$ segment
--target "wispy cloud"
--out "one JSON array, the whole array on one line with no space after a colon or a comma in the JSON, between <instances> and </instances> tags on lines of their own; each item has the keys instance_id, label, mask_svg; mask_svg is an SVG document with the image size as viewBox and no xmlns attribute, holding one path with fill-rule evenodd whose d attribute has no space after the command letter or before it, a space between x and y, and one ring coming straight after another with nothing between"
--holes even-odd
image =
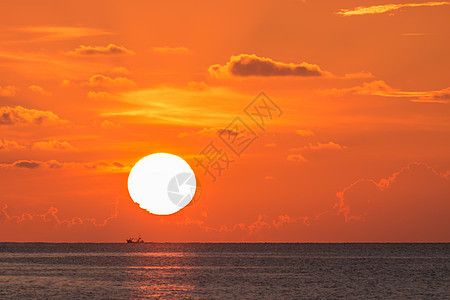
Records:
<instances>
[{"instance_id":1,"label":"wispy cloud","mask_svg":"<svg viewBox=\"0 0 450 300\"><path fill-rule=\"evenodd\" d=\"M59 169L82 170L88 171L104 173L114 173L129 172L132 166L127 166L119 162L96 161L92 162L62 162L54 160L45 161L35 160L18 160L11 163L0 163L0 169L7 169Z\"/></svg>"},{"instance_id":2,"label":"wispy cloud","mask_svg":"<svg viewBox=\"0 0 450 300\"><path fill-rule=\"evenodd\" d=\"M410 7L429 7L436 6L449 5L450 2L446 1L439 2L433 2L415 3L393 4L378 5L370 6L362 6L351 9L341 9L337 14L344 16L370 15L376 14L380 14L385 13L403 8Z\"/></svg>"},{"instance_id":3,"label":"wispy cloud","mask_svg":"<svg viewBox=\"0 0 450 300\"><path fill-rule=\"evenodd\" d=\"M129 50L123 46L119 46L114 44L110 44L106 46L86 46L82 45L77 48L74 50L67 53L67 54L74 55L83 56L104 55L112 55L129 54L133 54L134 52L130 50Z\"/></svg>"},{"instance_id":4,"label":"wispy cloud","mask_svg":"<svg viewBox=\"0 0 450 300\"><path fill-rule=\"evenodd\" d=\"M441 90L433 91L425 91L421 92L409 91L402 91L391 87L385 82L381 80L375 80L377 81L367 82L363 83L363 85L349 88L339 89L334 88L325 91L326 93L340 95L356 94L357 95L368 95L388 97L401 98L408 98L412 101L417 102L427 102L448 103L450 99L450 88L446 88Z\"/></svg>"},{"instance_id":5,"label":"wispy cloud","mask_svg":"<svg viewBox=\"0 0 450 300\"><path fill-rule=\"evenodd\" d=\"M210 87L206 86L200 90L192 87L183 88L177 87L159 87L122 93L118 96L117 100L127 104L128 108L121 111L111 112L111 108L100 115L107 118L116 117L124 118L123 122L142 123L174 124L185 125L191 127L195 126L208 127L219 127L228 124L236 115L236 109L241 109L242 103L251 100L252 96L241 94L223 87Z\"/></svg>"},{"instance_id":6,"label":"wispy cloud","mask_svg":"<svg viewBox=\"0 0 450 300\"><path fill-rule=\"evenodd\" d=\"M429 34L426 33L404 33L400 35L404 36L424 36Z\"/></svg>"},{"instance_id":7,"label":"wispy cloud","mask_svg":"<svg viewBox=\"0 0 450 300\"><path fill-rule=\"evenodd\" d=\"M92 36L111 35L112 33L97 28L81 27L48 26L35 26L33 27L24 27L5 30L3 34L10 32L14 32L14 35L10 35L3 38L1 42L42 42L51 41L66 40Z\"/></svg>"}]
</instances>

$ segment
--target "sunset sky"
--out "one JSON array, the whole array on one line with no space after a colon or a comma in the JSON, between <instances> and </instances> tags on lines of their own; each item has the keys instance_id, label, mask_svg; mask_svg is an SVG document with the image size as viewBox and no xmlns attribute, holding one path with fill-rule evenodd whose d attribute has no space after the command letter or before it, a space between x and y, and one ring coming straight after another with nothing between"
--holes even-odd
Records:
<instances>
[{"instance_id":1,"label":"sunset sky","mask_svg":"<svg viewBox=\"0 0 450 300\"><path fill-rule=\"evenodd\" d=\"M127 237L140 235L147 241L175 241L360 242L450 241L450 12L450 1L325 0L131 1L0 1L0 241L124 242ZM159 151L179 155L192 166L201 185L201 195L189 206L170 216L154 216L132 201L127 191L127 178L132 166L143 157ZM195 162L211 142L234 161L214 179ZM237 155L216 133L233 134L231 123L238 117L255 135L250 145ZM260 91L266 94L265 101L278 107L261 128L245 111L260 100Z\"/></svg>"}]
</instances>

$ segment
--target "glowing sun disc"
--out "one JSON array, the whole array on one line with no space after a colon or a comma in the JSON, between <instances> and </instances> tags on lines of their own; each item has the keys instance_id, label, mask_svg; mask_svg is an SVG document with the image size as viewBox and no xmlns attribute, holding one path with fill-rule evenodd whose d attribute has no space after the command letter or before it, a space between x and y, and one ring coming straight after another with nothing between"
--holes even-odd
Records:
<instances>
[{"instance_id":1,"label":"glowing sun disc","mask_svg":"<svg viewBox=\"0 0 450 300\"><path fill-rule=\"evenodd\" d=\"M192 199L195 193L196 187L196 182L195 175L188 163L178 156L166 153L156 153L145 157L138 161L132 169L128 178L128 190L133 201L139 204L141 208L148 210L150 213L158 215L167 215L175 213L187 205Z\"/></svg>"}]
</instances>

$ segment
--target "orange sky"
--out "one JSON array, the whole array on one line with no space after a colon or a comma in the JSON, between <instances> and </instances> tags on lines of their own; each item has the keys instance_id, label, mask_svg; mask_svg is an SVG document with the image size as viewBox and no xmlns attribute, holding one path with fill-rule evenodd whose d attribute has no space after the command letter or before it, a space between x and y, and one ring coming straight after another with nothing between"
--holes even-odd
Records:
<instances>
[{"instance_id":1,"label":"orange sky","mask_svg":"<svg viewBox=\"0 0 450 300\"><path fill-rule=\"evenodd\" d=\"M332 0L228 1L0 1L0 241L119 241L141 234L148 241L311 241L315 242L374 241L450 241L450 78L448 74L450 67L450 2ZM202 186L202 193L197 202L170 216L155 216L143 210L129 198L126 183L130 168L141 158L154 152L166 152L181 156L192 165ZM194 159L211 140L235 161L214 182L197 167ZM238 157L216 135L239 116L259 137ZM284 112L267 121L263 131L245 114L244 109L263 90Z\"/></svg>"}]
</instances>

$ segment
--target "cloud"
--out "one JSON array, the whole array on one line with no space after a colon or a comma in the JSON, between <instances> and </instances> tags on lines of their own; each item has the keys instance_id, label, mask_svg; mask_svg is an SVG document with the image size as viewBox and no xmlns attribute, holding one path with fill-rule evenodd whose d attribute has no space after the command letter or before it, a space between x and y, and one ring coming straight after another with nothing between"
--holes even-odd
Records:
<instances>
[{"instance_id":1,"label":"cloud","mask_svg":"<svg viewBox=\"0 0 450 300\"><path fill-rule=\"evenodd\" d=\"M75 148L67 142L65 141L60 141L55 140L51 141L45 141L35 142L31 147L35 150L52 151L57 150L55 151L70 150L74 150Z\"/></svg>"},{"instance_id":2,"label":"cloud","mask_svg":"<svg viewBox=\"0 0 450 300\"><path fill-rule=\"evenodd\" d=\"M448 214L450 203L448 196L450 192L450 172L442 173L425 164L414 162L388 177L378 181L370 179L359 179L336 194L338 201L338 213L344 216L347 223L355 223L362 228L366 235L370 235L372 239L385 240L410 241L417 240L430 241L435 240L448 241L449 236L448 231L442 230L450 227L450 221ZM442 231L447 233L442 236Z\"/></svg>"},{"instance_id":3,"label":"cloud","mask_svg":"<svg viewBox=\"0 0 450 300\"><path fill-rule=\"evenodd\" d=\"M298 148L291 148L290 151L299 152L299 153L289 155L287 159L291 161L304 162L309 161L302 155L306 152L314 151L329 150L341 150L349 148L347 146L343 146L336 143L329 141L331 142L325 143L321 143L319 142L316 144L309 143L308 145Z\"/></svg>"},{"instance_id":4,"label":"cloud","mask_svg":"<svg viewBox=\"0 0 450 300\"><path fill-rule=\"evenodd\" d=\"M421 36L430 35L427 33L403 33L400 35L405 36Z\"/></svg>"},{"instance_id":5,"label":"cloud","mask_svg":"<svg viewBox=\"0 0 450 300\"><path fill-rule=\"evenodd\" d=\"M113 162L100 161L90 162L62 162L54 160L45 161L33 160L19 160L11 163L0 163L0 168L9 169L21 168L28 169L44 168L45 169L75 169L79 170L92 171L104 173L116 173L129 172L132 166L126 166L126 165L115 161Z\"/></svg>"},{"instance_id":6,"label":"cloud","mask_svg":"<svg viewBox=\"0 0 450 300\"><path fill-rule=\"evenodd\" d=\"M412 101L419 102L429 102L427 101L436 102L444 102L448 103L450 99L450 87L448 88L436 91L432 91L427 94L420 97L416 100L412 100Z\"/></svg>"},{"instance_id":7,"label":"cloud","mask_svg":"<svg viewBox=\"0 0 450 300\"><path fill-rule=\"evenodd\" d=\"M155 52L165 54L183 54L189 52L189 49L185 47L154 47L151 49Z\"/></svg>"},{"instance_id":8,"label":"cloud","mask_svg":"<svg viewBox=\"0 0 450 300\"><path fill-rule=\"evenodd\" d=\"M28 34L23 36L23 39L27 42L48 41L61 40L65 40L83 37L93 36L108 35L112 34L100 29L95 28L81 27L62 27L40 26L34 27L27 27L15 29L18 33L22 32ZM29 34L33 34L35 36L30 38Z\"/></svg>"},{"instance_id":9,"label":"cloud","mask_svg":"<svg viewBox=\"0 0 450 300\"><path fill-rule=\"evenodd\" d=\"M419 102L432 102L447 103L450 98L450 88L435 91L413 92L408 92L397 89L392 88L385 82L381 80L375 80L377 81L364 82L362 86L358 86L349 88L340 89L332 88L334 89L325 90L326 93L338 95L347 95L351 94L358 95L367 95L388 97L403 98L408 98L412 101Z\"/></svg>"},{"instance_id":10,"label":"cloud","mask_svg":"<svg viewBox=\"0 0 450 300\"><path fill-rule=\"evenodd\" d=\"M71 85L71 84L70 80L69 80L66 79L62 81L60 85L62 87L67 87Z\"/></svg>"},{"instance_id":11,"label":"cloud","mask_svg":"<svg viewBox=\"0 0 450 300\"><path fill-rule=\"evenodd\" d=\"M205 82L201 81L201 82L192 81L187 84L188 88L194 90L199 91L203 91L208 89L209 87Z\"/></svg>"},{"instance_id":12,"label":"cloud","mask_svg":"<svg viewBox=\"0 0 450 300\"><path fill-rule=\"evenodd\" d=\"M444 1L436 2L413 3L395 4L377 5L365 7L363 6L357 7L353 9L341 9L337 14L344 16L370 15L386 13L392 11L407 7L431 7L436 6L449 5L450 2Z\"/></svg>"},{"instance_id":13,"label":"cloud","mask_svg":"<svg viewBox=\"0 0 450 300\"><path fill-rule=\"evenodd\" d=\"M193 136L212 137L218 134L219 135L225 134L234 135L238 135L238 133L234 131L226 129L213 127L209 127L211 128L203 128L197 131L189 132L184 132L179 134L178 137L182 138L184 137Z\"/></svg>"},{"instance_id":14,"label":"cloud","mask_svg":"<svg viewBox=\"0 0 450 300\"><path fill-rule=\"evenodd\" d=\"M288 161L301 162L307 162L307 159L305 158L300 154L290 154L292 155L288 155L287 159Z\"/></svg>"},{"instance_id":15,"label":"cloud","mask_svg":"<svg viewBox=\"0 0 450 300\"><path fill-rule=\"evenodd\" d=\"M303 129L299 129L295 131L295 132L301 136L312 136L314 135L314 131L313 133L310 129L301 130Z\"/></svg>"},{"instance_id":16,"label":"cloud","mask_svg":"<svg viewBox=\"0 0 450 300\"><path fill-rule=\"evenodd\" d=\"M328 75L330 73L322 71L317 65L304 62L299 64L278 62L269 58L259 57L253 54L252 55L246 54L241 54L236 56L232 56L229 61L224 66L217 64L209 67L209 72L212 77L221 77L238 76L242 77L255 76L260 76L264 77L271 76L287 76L310 77L318 77Z\"/></svg>"},{"instance_id":17,"label":"cloud","mask_svg":"<svg viewBox=\"0 0 450 300\"><path fill-rule=\"evenodd\" d=\"M41 224L49 224L53 226L61 226L68 227L77 226L85 224L102 227L107 225L112 219L116 219L118 216L118 205L119 199L116 202L114 211L112 215L106 218L101 222L97 222L96 219L90 218L84 218L74 217L71 219L59 219L58 214L59 210L54 207L50 207L45 213L39 214L23 213L20 215L10 215L7 210L9 205L3 204L0 210L0 221L12 224L30 224L31 226Z\"/></svg>"},{"instance_id":18,"label":"cloud","mask_svg":"<svg viewBox=\"0 0 450 300\"><path fill-rule=\"evenodd\" d=\"M32 109L28 109L21 106L9 107L11 106L4 106L0 108L0 125L28 124L44 125L53 124L60 124L67 123L67 121L60 118L52 112L48 111L43 111Z\"/></svg>"},{"instance_id":19,"label":"cloud","mask_svg":"<svg viewBox=\"0 0 450 300\"><path fill-rule=\"evenodd\" d=\"M82 45L77 48L73 51L68 52L68 54L73 55L82 56L103 55L111 55L130 54L134 54L134 52L125 48L125 47L112 44L107 45L109 46L86 46Z\"/></svg>"},{"instance_id":20,"label":"cloud","mask_svg":"<svg viewBox=\"0 0 450 300\"><path fill-rule=\"evenodd\" d=\"M93 91L88 91L87 95L88 97L89 98L97 100L111 100L118 99L116 98L119 97L114 94L108 92L102 91L97 92Z\"/></svg>"},{"instance_id":21,"label":"cloud","mask_svg":"<svg viewBox=\"0 0 450 300\"><path fill-rule=\"evenodd\" d=\"M112 88L131 88L136 86L135 82L126 77L117 77L113 78L103 75L98 74L90 77L86 85L90 87Z\"/></svg>"},{"instance_id":22,"label":"cloud","mask_svg":"<svg viewBox=\"0 0 450 300\"><path fill-rule=\"evenodd\" d=\"M219 135L236 136L240 133L232 130L226 129L219 129L218 131L217 129L217 134Z\"/></svg>"},{"instance_id":23,"label":"cloud","mask_svg":"<svg viewBox=\"0 0 450 300\"><path fill-rule=\"evenodd\" d=\"M310 143L306 146L303 147L303 149L316 150L321 150L325 149L332 150L340 150L348 148L346 147L348 146L343 146L336 143L329 141L331 142L326 143L322 143L318 142L318 143L314 145L315 144Z\"/></svg>"},{"instance_id":24,"label":"cloud","mask_svg":"<svg viewBox=\"0 0 450 300\"><path fill-rule=\"evenodd\" d=\"M40 162L32 161L27 161L23 160L21 161L17 161L11 164L11 166L15 167L20 168L34 169L40 167L41 165L41 163Z\"/></svg>"},{"instance_id":25,"label":"cloud","mask_svg":"<svg viewBox=\"0 0 450 300\"><path fill-rule=\"evenodd\" d=\"M21 145L16 142L17 141L8 140L1 138L0 139L0 151L12 151L25 148Z\"/></svg>"},{"instance_id":26,"label":"cloud","mask_svg":"<svg viewBox=\"0 0 450 300\"><path fill-rule=\"evenodd\" d=\"M372 73L364 71L359 72L346 74L345 74L343 78L346 79L355 79L368 78L372 78L375 76Z\"/></svg>"},{"instance_id":27,"label":"cloud","mask_svg":"<svg viewBox=\"0 0 450 300\"><path fill-rule=\"evenodd\" d=\"M248 102L255 97L237 92L225 87L206 87L200 90L193 88L189 86L185 88L166 86L159 87L123 92L118 95L118 101L130 104L135 108L115 111L107 110L99 115L106 118L121 118L120 123L128 122L144 124L172 124L185 125L189 127L196 127L219 128L235 118L235 113L237 109L242 109L242 103Z\"/></svg>"},{"instance_id":28,"label":"cloud","mask_svg":"<svg viewBox=\"0 0 450 300\"><path fill-rule=\"evenodd\" d=\"M112 122L108 120L104 120L100 125L102 128L107 129L121 128L123 127L119 124Z\"/></svg>"},{"instance_id":29,"label":"cloud","mask_svg":"<svg viewBox=\"0 0 450 300\"><path fill-rule=\"evenodd\" d=\"M8 86L2 87L0 85L0 97L10 97L15 95L17 88L16 88L12 86Z\"/></svg>"},{"instance_id":30,"label":"cloud","mask_svg":"<svg viewBox=\"0 0 450 300\"><path fill-rule=\"evenodd\" d=\"M120 76L127 76L131 74L131 72L127 69L124 67L115 67L117 68L113 68L109 73L113 75Z\"/></svg>"},{"instance_id":31,"label":"cloud","mask_svg":"<svg viewBox=\"0 0 450 300\"><path fill-rule=\"evenodd\" d=\"M29 89L33 92L44 96L50 96L51 94L50 92L46 91L40 86L35 85L31 85L30 87L29 85Z\"/></svg>"},{"instance_id":32,"label":"cloud","mask_svg":"<svg viewBox=\"0 0 450 300\"><path fill-rule=\"evenodd\" d=\"M294 151L313 150L340 150L347 149L348 147L344 145L345 146L329 141L331 142L325 143L321 143L319 142L316 144L309 143L308 145L298 148L292 148L289 150Z\"/></svg>"}]
</instances>

